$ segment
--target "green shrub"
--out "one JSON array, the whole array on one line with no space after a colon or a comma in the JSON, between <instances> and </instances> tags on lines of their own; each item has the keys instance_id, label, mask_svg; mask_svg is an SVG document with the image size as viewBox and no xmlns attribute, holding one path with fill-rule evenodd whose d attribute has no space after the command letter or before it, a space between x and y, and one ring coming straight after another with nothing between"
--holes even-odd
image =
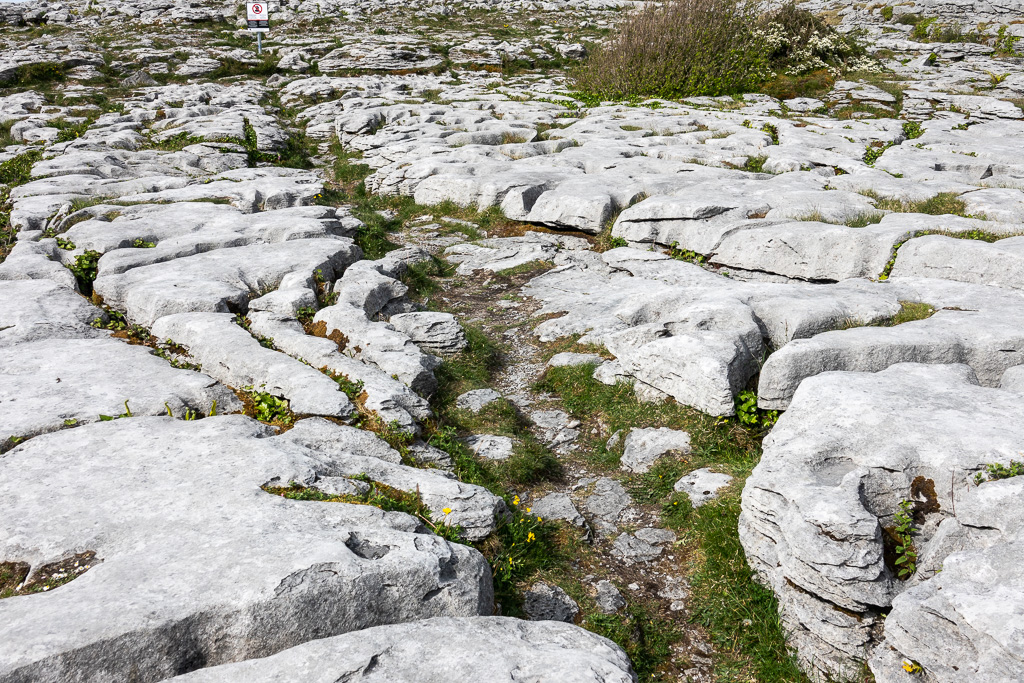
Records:
<instances>
[{"instance_id":1,"label":"green shrub","mask_svg":"<svg viewBox=\"0 0 1024 683\"><path fill-rule=\"evenodd\" d=\"M830 88L835 76L848 67L855 69L871 68L864 61L865 49L853 40L840 34L818 17L792 3L760 15L756 4L745 0L670 0L662 5L651 4L624 22L617 37L593 50L589 60L573 74L576 88L587 96L584 100L628 100L640 97L674 98L701 95L722 95L754 90L795 92L787 96L817 95L824 81ZM811 86L793 82L810 74Z\"/></svg>"},{"instance_id":2,"label":"green shrub","mask_svg":"<svg viewBox=\"0 0 1024 683\"><path fill-rule=\"evenodd\" d=\"M695 95L718 95L743 91L764 80L769 74L766 50L755 34L756 16L754 5L735 0L670 0L662 5L648 5L623 23L617 36L604 45L595 47L589 58L573 75L576 89L608 99L624 99L634 96L673 98Z\"/></svg>"}]
</instances>

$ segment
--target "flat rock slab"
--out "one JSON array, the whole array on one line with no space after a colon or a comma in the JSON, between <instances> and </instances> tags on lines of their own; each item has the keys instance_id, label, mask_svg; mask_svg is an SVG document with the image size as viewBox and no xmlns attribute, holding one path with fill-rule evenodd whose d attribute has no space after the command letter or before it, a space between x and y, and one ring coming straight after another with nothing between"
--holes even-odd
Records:
<instances>
[{"instance_id":1,"label":"flat rock slab","mask_svg":"<svg viewBox=\"0 0 1024 683\"><path fill-rule=\"evenodd\" d=\"M492 389L479 389L466 392L457 397L456 402L456 407L460 409L467 410L476 413L495 401L501 399L501 395L496 391Z\"/></svg>"},{"instance_id":2,"label":"flat rock slab","mask_svg":"<svg viewBox=\"0 0 1024 683\"><path fill-rule=\"evenodd\" d=\"M674 491L686 493L693 507L698 507L717 497L717 491L730 484L734 477L728 475L714 472L706 468L700 468L679 479L674 486Z\"/></svg>"},{"instance_id":3,"label":"flat rock slab","mask_svg":"<svg viewBox=\"0 0 1024 683\"><path fill-rule=\"evenodd\" d=\"M376 627L299 645L271 657L210 668L175 678L180 683L267 683L292 680L308 683L336 683L358 671L359 680L368 683L411 681L419 683L456 683L464 681L507 683L522 681L557 681L567 683L631 683L636 680L626 654L611 641L583 629L555 621L533 622L504 617L450 618L439 617L410 623Z\"/></svg>"},{"instance_id":4,"label":"flat rock slab","mask_svg":"<svg viewBox=\"0 0 1024 683\"><path fill-rule=\"evenodd\" d=\"M562 367L592 364L599 365L605 360L597 354L589 354L566 352L554 354L547 364L550 367Z\"/></svg>"},{"instance_id":5,"label":"flat rock slab","mask_svg":"<svg viewBox=\"0 0 1024 683\"><path fill-rule=\"evenodd\" d=\"M556 621L572 623L579 611L577 603L561 588L542 582L538 582L529 588L524 594L524 610L531 621Z\"/></svg>"},{"instance_id":6,"label":"flat rock slab","mask_svg":"<svg viewBox=\"0 0 1024 683\"><path fill-rule=\"evenodd\" d=\"M25 342L58 338L67 339L106 338L110 333L89 326L95 320L106 321L106 315L103 310L89 303L73 290L48 280L35 280L0 280L0 347L6 347Z\"/></svg>"},{"instance_id":7,"label":"flat rock slab","mask_svg":"<svg viewBox=\"0 0 1024 683\"><path fill-rule=\"evenodd\" d=\"M532 513L544 519L551 520L564 520L577 527L582 527L586 525L585 520L572 501L568 494L558 492L547 495L531 503Z\"/></svg>"},{"instance_id":8,"label":"flat rock slab","mask_svg":"<svg viewBox=\"0 0 1024 683\"><path fill-rule=\"evenodd\" d=\"M270 655L302 642L383 624L441 616L490 614L492 609L491 570L479 552L423 532L418 519L364 505L294 501L264 492L261 485L314 484L319 477L333 477L337 454L309 448L243 416L222 416L187 422L159 416L122 419L36 437L0 458L0 516L9 521L0 532L0 562L26 562L34 568L86 551L94 551L99 562L75 580L49 592L0 600L0 679L47 681L160 680L187 669Z\"/></svg>"},{"instance_id":9,"label":"flat rock slab","mask_svg":"<svg viewBox=\"0 0 1024 683\"><path fill-rule=\"evenodd\" d=\"M128 345L119 339L57 339L27 343L0 349L0 436L32 436L64 428L99 421L101 416L119 416L129 410L135 415L165 415L170 411L175 417L183 417L188 409L207 416L216 405L216 413L223 414L241 411L244 406L231 390L206 374L172 367L146 347Z\"/></svg>"},{"instance_id":10,"label":"flat rock slab","mask_svg":"<svg viewBox=\"0 0 1024 683\"><path fill-rule=\"evenodd\" d=\"M465 442L475 455L491 460L506 460L513 454L514 443L513 439L509 437L485 434L466 437Z\"/></svg>"},{"instance_id":11,"label":"flat rock slab","mask_svg":"<svg viewBox=\"0 0 1024 683\"><path fill-rule=\"evenodd\" d=\"M662 428L633 428L626 437L621 463L622 469L637 473L644 473L650 470L657 460L665 454L671 451L677 452L684 455L690 453L690 437L687 432Z\"/></svg>"}]
</instances>

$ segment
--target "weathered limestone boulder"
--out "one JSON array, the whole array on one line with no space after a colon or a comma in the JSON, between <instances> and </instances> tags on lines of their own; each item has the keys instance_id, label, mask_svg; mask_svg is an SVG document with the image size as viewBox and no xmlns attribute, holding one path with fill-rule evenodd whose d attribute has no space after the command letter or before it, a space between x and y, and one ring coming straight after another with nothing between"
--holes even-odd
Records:
<instances>
[{"instance_id":1,"label":"weathered limestone boulder","mask_svg":"<svg viewBox=\"0 0 1024 683\"><path fill-rule=\"evenodd\" d=\"M1024 450L1024 423L1017 419L1019 396L981 386L969 366L900 364L876 373L828 372L803 380L788 409L764 442L764 455L743 489L740 535L750 564L779 599L781 617L805 667L826 674L852 670L867 656L892 646L911 658L945 662L931 674L936 681L965 680L941 672L956 662L967 671L997 671L1007 662L1021 662L1019 649L997 618L981 617L996 599L1003 614L1022 613L1019 585L1020 544L1014 540L1021 529L1019 506L1004 505L1005 483L972 484L974 474L990 463L1007 464ZM914 518L918 570L908 582L897 577L889 537L899 505L909 500ZM985 587L964 584L948 594L938 588L958 584L940 568L991 562L992 570L978 577ZM880 643L877 629L889 607L897 617ZM879 680L901 680L879 668L871 661ZM947 596L926 604L927 595ZM1006 556L1017 556L1008 566ZM942 647L941 657L931 647Z\"/></svg>"},{"instance_id":2,"label":"weathered limestone boulder","mask_svg":"<svg viewBox=\"0 0 1024 683\"><path fill-rule=\"evenodd\" d=\"M260 683L291 679L317 683L335 683L355 671L366 683L383 683L391 681L417 681L423 683L454 683L459 681L482 680L504 683L516 681L561 681L567 683L631 683L636 681L626 654L611 641L583 629L555 621L533 622L501 617L456 618L437 617L409 623L375 627L352 633L302 644L270 657L205 669L174 679L182 683Z\"/></svg>"},{"instance_id":3,"label":"weathered limestone boulder","mask_svg":"<svg viewBox=\"0 0 1024 683\"><path fill-rule=\"evenodd\" d=\"M489 614L492 609L490 568L478 552L425 533L418 519L364 505L293 501L269 494L259 488L334 476L338 454L307 447L243 416L222 416L187 422L165 417L127 418L39 436L15 448L0 459L0 516L9 521L0 532L0 562L24 562L35 570L80 553L95 552L96 562L75 580L44 593L11 597L0 602L0 679L41 681L135 679L155 681L198 668L273 654L303 642L375 626L432 617Z\"/></svg>"}]
</instances>

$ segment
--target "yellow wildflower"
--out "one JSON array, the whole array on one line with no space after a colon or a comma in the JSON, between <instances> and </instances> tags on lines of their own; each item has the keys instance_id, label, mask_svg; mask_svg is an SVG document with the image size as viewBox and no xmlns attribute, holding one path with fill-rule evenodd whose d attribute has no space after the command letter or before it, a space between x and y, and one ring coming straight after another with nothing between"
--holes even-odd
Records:
<instances>
[{"instance_id":1,"label":"yellow wildflower","mask_svg":"<svg viewBox=\"0 0 1024 683\"><path fill-rule=\"evenodd\" d=\"M535 534L532 532L530 532L527 538L527 542L531 542L535 540Z\"/></svg>"},{"instance_id":2,"label":"yellow wildflower","mask_svg":"<svg viewBox=\"0 0 1024 683\"><path fill-rule=\"evenodd\" d=\"M450 514L452 512L451 508L447 507L446 506L443 510L443 513L446 515Z\"/></svg>"},{"instance_id":3,"label":"yellow wildflower","mask_svg":"<svg viewBox=\"0 0 1024 683\"><path fill-rule=\"evenodd\" d=\"M517 506L520 504L520 500L518 496L515 496L513 502L513 504Z\"/></svg>"}]
</instances>

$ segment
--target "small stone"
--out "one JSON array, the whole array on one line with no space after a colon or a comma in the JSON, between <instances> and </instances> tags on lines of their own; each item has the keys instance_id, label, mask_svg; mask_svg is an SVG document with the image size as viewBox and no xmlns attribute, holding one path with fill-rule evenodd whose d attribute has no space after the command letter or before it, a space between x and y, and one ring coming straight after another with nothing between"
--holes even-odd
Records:
<instances>
[{"instance_id":1,"label":"small stone","mask_svg":"<svg viewBox=\"0 0 1024 683\"><path fill-rule=\"evenodd\" d=\"M608 440L606 443L606 450L611 451L617 447L621 443L622 439L622 430L617 430Z\"/></svg>"},{"instance_id":2,"label":"small stone","mask_svg":"<svg viewBox=\"0 0 1024 683\"><path fill-rule=\"evenodd\" d=\"M450 454L438 448L423 442L419 442L413 444L408 447L409 453L419 464L423 465L432 466L443 471L449 472L453 470L454 464Z\"/></svg>"},{"instance_id":3,"label":"small stone","mask_svg":"<svg viewBox=\"0 0 1024 683\"><path fill-rule=\"evenodd\" d=\"M686 493L693 507L696 508L717 497L717 491L726 486L733 480L732 476L713 472L706 468L701 468L679 479L674 486L674 491Z\"/></svg>"},{"instance_id":4,"label":"small stone","mask_svg":"<svg viewBox=\"0 0 1024 683\"><path fill-rule=\"evenodd\" d=\"M636 531L634 535L638 538L650 544L655 545L674 542L676 539L676 534L670 530L655 528L643 528Z\"/></svg>"},{"instance_id":5,"label":"small stone","mask_svg":"<svg viewBox=\"0 0 1024 683\"><path fill-rule=\"evenodd\" d=\"M608 523L614 523L631 502L631 498L619 482L608 478L600 478L595 484L594 493L585 500L585 508L593 515Z\"/></svg>"},{"instance_id":6,"label":"small stone","mask_svg":"<svg viewBox=\"0 0 1024 683\"><path fill-rule=\"evenodd\" d=\"M658 458L670 451L676 451L687 455L690 451L690 438L688 433L666 428L656 429L632 429L625 440L625 446L621 462L622 469L637 473L643 473L648 472Z\"/></svg>"},{"instance_id":7,"label":"small stone","mask_svg":"<svg viewBox=\"0 0 1024 683\"><path fill-rule=\"evenodd\" d=\"M612 554L621 559L628 565L635 563L645 563L656 559L662 552L662 548L653 545L628 533L623 533L618 536L613 543Z\"/></svg>"},{"instance_id":8,"label":"small stone","mask_svg":"<svg viewBox=\"0 0 1024 683\"><path fill-rule=\"evenodd\" d=\"M461 326L452 314L436 312L410 312L390 316L389 322L394 328L408 336L425 351L442 354L452 354L464 350L468 343Z\"/></svg>"},{"instance_id":9,"label":"small stone","mask_svg":"<svg viewBox=\"0 0 1024 683\"><path fill-rule=\"evenodd\" d=\"M514 442L510 437L491 435L475 435L465 439L465 442L475 455L492 460L506 460L512 455Z\"/></svg>"},{"instance_id":10,"label":"small stone","mask_svg":"<svg viewBox=\"0 0 1024 683\"><path fill-rule=\"evenodd\" d=\"M552 493L532 503L532 512L543 519L548 520L564 520L578 527L584 527L586 523L584 518L579 512L568 495L564 493Z\"/></svg>"},{"instance_id":11,"label":"small stone","mask_svg":"<svg viewBox=\"0 0 1024 683\"><path fill-rule=\"evenodd\" d=\"M560 587L541 582L537 582L525 593L524 610L530 620L535 621L551 620L572 623L579 611L577 603Z\"/></svg>"},{"instance_id":12,"label":"small stone","mask_svg":"<svg viewBox=\"0 0 1024 683\"><path fill-rule=\"evenodd\" d=\"M467 392L457 397L456 406L460 409L469 410L474 413L478 412L487 405L501 398L501 395L496 391L492 389L480 389Z\"/></svg>"},{"instance_id":13,"label":"small stone","mask_svg":"<svg viewBox=\"0 0 1024 683\"><path fill-rule=\"evenodd\" d=\"M601 580L596 585L597 593L595 601L599 610L605 614L612 614L618 611L625 606L626 602L617 588L610 582L606 580Z\"/></svg>"},{"instance_id":14,"label":"small stone","mask_svg":"<svg viewBox=\"0 0 1024 683\"><path fill-rule=\"evenodd\" d=\"M122 81L122 86L127 87L136 87L155 86L160 85L148 72L141 70L136 72Z\"/></svg>"}]
</instances>

